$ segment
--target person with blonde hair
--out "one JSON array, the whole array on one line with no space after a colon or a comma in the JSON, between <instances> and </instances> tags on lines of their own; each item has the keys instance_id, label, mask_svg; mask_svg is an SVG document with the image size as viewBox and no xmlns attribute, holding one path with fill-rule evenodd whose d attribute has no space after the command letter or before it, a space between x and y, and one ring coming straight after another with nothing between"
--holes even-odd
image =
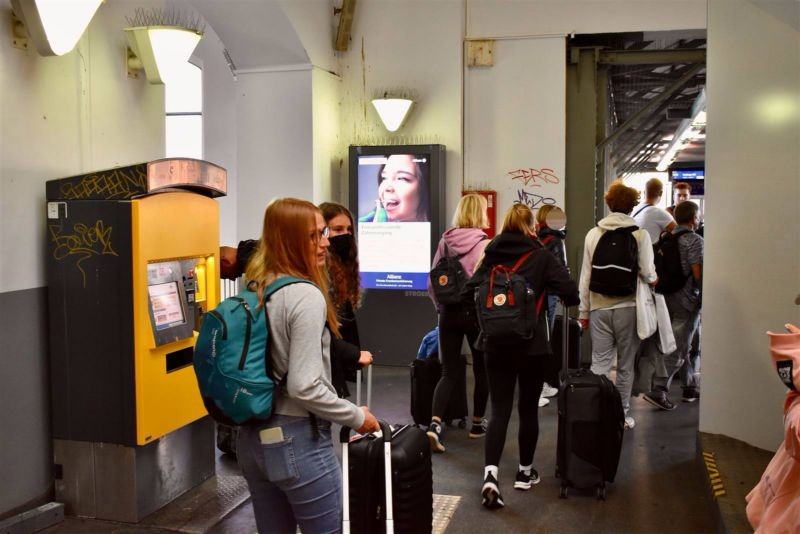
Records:
<instances>
[{"instance_id":1,"label":"person with blonde hair","mask_svg":"<svg viewBox=\"0 0 800 534\"><path fill-rule=\"evenodd\" d=\"M469 438L479 438L485 436L486 426L483 418L488 398L488 387L484 364L484 354L475 345L479 331L474 306L463 304L443 304L438 302L434 286L440 281L428 279L428 292L438 312L440 355L442 362L442 375L435 389L432 404L432 418L427 432L433 452L445 452L442 437L442 419L456 385L456 377L463 377L462 371L465 365L461 357L462 342L465 336L471 348L475 383L473 398L473 416ZM453 227L443 233L431 266L436 267L442 257L457 257L463 271L464 281L471 277L477 263L489 241L484 229L488 227L487 198L478 194L467 194L460 199L453 218Z\"/></svg>"},{"instance_id":2,"label":"person with blonde hair","mask_svg":"<svg viewBox=\"0 0 800 534\"><path fill-rule=\"evenodd\" d=\"M653 287L657 281L652 244L648 231L639 227L630 215L640 196L638 191L617 180L611 184L605 196L606 205L611 212L586 234L580 281L580 297L579 320L584 329L589 328L592 345L592 360L591 371L597 374L610 374L615 353L617 357L617 368L615 384L620 393L625 414L625 429L634 428L635 420L630 414L630 398L633 384L635 360L640 343L637 331L636 300L636 286L639 278ZM625 254L629 254L630 265L623 265L619 262L600 265L600 260L612 249L625 250ZM618 292L617 283L625 286ZM630 245L636 250L626 248L626 244ZM605 244L614 245L606 248Z\"/></svg>"},{"instance_id":3,"label":"person with blonde hair","mask_svg":"<svg viewBox=\"0 0 800 534\"><path fill-rule=\"evenodd\" d=\"M481 491L483 505L491 509L503 507L504 502L500 492L498 468L504 447L508 425L513 405L516 385L519 384L518 412L519 416L519 466L513 487L518 490L528 490L541 480L533 465L539 430L537 405L543 385L547 356L551 351L546 327L545 312L537 305L534 334L532 338L508 345L495 345L481 335L477 345L485 351L486 367L492 404L485 449L484 482ZM524 278L535 299L542 305L544 293L560 296L567 306L579 303L577 286L566 270L551 253L547 251L535 237L533 212L524 204L514 204L506 214L501 233L486 246L484 258L463 291L464 299L472 299L476 289L491 277L493 269L498 266L511 267L520 262L516 273ZM497 306L501 306L507 301L494 299Z\"/></svg>"},{"instance_id":4,"label":"person with blonde hair","mask_svg":"<svg viewBox=\"0 0 800 534\"><path fill-rule=\"evenodd\" d=\"M331 336L339 334L336 310L328 296L328 284L325 266L329 231L319 209L308 201L284 198L271 201L265 211L262 234L254 255L247 264L246 277L261 300L268 285L285 276L300 278L306 282L287 285L275 292L265 303L270 333L269 357L273 376L282 385L275 393L273 415L267 421L241 427L237 451L238 460L250 491L259 532L295 533L298 525L303 532L338 532L342 522L342 488L341 471L333 449L331 437L331 422L366 432L378 430L379 425L367 407L359 407L346 400L339 398L331 382L330 348Z\"/></svg>"}]
</instances>

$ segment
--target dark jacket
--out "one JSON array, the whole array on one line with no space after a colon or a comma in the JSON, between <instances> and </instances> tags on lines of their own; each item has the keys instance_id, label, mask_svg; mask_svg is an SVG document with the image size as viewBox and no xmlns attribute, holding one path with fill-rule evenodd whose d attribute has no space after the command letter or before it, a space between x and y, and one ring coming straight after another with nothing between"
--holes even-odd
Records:
<instances>
[{"instance_id":1,"label":"dark jacket","mask_svg":"<svg viewBox=\"0 0 800 534\"><path fill-rule=\"evenodd\" d=\"M562 231L552 229L548 227L542 227L539 231L538 236L541 243L544 244L545 248L554 254L559 261L559 262L569 273L569 268L566 262L566 254L564 242L566 234Z\"/></svg>"},{"instance_id":2,"label":"dark jacket","mask_svg":"<svg viewBox=\"0 0 800 534\"><path fill-rule=\"evenodd\" d=\"M332 336L331 345L331 365L332 383L339 396L343 398L350 396L347 380L356 381L356 372L360 367L359 361L361 349L357 325L354 311L350 302L346 301L344 305L338 310L338 316L340 323L341 340Z\"/></svg>"},{"instance_id":3,"label":"dark jacket","mask_svg":"<svg viewBox=\"0 0 800 534\"><path fill-rule=\"evenodd\" d=\"M501 233L493 239L486 248L484 259L472 278L468 281L462 294L466 304L474 307L474 293L476 288L490 276L492 267L496 265L512 266L525 253L532 251L531 255L516 272L526 279L537 296L544 292L561 297L567 306L574 306L580 302L577 284L570 277L566 270L549 251L545 249L539 241L526 235L511 233ZM551 352L546 327L546 301L542 307L532 345L519 349L531 354L547 354ZM492 352L492 348L484 344L485 351Z\"/></svg>"}]
</instances>

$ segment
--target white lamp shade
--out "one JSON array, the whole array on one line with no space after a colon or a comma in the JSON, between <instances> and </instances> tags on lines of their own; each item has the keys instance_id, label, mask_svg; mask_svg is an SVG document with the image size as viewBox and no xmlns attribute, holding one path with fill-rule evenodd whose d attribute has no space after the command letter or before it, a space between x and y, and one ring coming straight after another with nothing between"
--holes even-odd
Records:
<instances>
[{"instance_id":1,"label":"white lamp shade","mask_svg":"<svg viewBox=\"0 0 800 534\"><path fill-rule=\"evenodd\" d=\"M15 12L22 20L39 53L46 56L63 55L71 51L80 39L103 0L12 0L12 6Z\"/></svg>"},{"instance_id":2,"label":"white lamp shade","mask_svg":"<svg viewBox=\"0 0 800 534\"><path fill-rule=\"evenodd\" d=\"M393 132L397 131L402 125L404 120L413 104L413 101L409 99L393 98L372 99L372 103L381 119L384 125L388 131Z\"/></svg>"},{"instance_id":3,"label":"white lamp shade","mask_svg":"<svg viewBox=\"0 0 800 534\"><path fill-rule=\"evenodd\" d=\"M129 45L141 62L148 80L152 84L163 84L170 75L176 71L175 67L184 63L188 60L203 35L197 31L175 26L151 26L149 27L138 27L125 29Z\"/></svg>"}]
</instances>

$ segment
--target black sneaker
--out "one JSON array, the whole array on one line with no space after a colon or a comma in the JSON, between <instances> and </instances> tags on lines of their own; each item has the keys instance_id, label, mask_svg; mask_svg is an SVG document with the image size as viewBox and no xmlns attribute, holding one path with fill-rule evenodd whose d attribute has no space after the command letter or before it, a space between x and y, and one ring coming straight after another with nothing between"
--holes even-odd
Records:
<instances>
[{"instance_id":1,"label":"black sneaker","mask_svg":"<svg viewBox=\"0 0 800 534\"><path fill-rule=\"evenodd\" d=\"M488 422L486 419L482 419L480 423L473 423L468 435L469 437L474 439L484 437L486 433L488 426Z\"/></svg>"},{"instance_id":2,"label":"black sneaker","mask_svg":"<svg viewBox=\"0 0 800 534\"><path fill-rule=\"evenodd\" d=\"M427 433L431 448L431 451L441 453L445 452L445 448L442 442L441 436L442 430L441 424L437 422L432 421L428 428Z\"/></svg>"},{"instance_id":3,"label":"black sneaker","mask_svg":"<svg viewBox=\"0 0 800 534\"><path fill-rule=\"evenodd\" d=\"M670 411L675 409L676 405L670 401L666 394L662 394L660 395L652 393L648 393L643 396L643 400L658 408L662 410Z\"/></svg>"},{"instance_id":4,"label":"black sneaker","mask_svg":"<svg viewBox=\"0 0 800 534\"><path fill-rule=\"evenodd\" d=\"M540 482L540 478L537 471L531 468L530 475L526 475L524 471L517 471L516 478L514 484L514 489L525 491L531 489L532 485L536 485Z\"/></svg>"},{"instance_id":5,"label":"black sneaker","mask_svg":"<svg viewBox=\"0 0 800 534\"><path fill-rule=\"evenodd\" d=\"M696 402L700 397L700 392L695 389L688 389L683 391L682 398L683 402Z\"/></svg>"},{"instance_id":6,"label":"black sneaker","mask_svg":"<svg viewBox=\"0 0 800 534\"><path fill-rule=\"evenodd\" d=\"M498 483L494 476L490 473L485 477L481 492L482 498L482 505L489 509L496 509L504 507L504 502L500 493Z\"/></svg>"}]
</instances>

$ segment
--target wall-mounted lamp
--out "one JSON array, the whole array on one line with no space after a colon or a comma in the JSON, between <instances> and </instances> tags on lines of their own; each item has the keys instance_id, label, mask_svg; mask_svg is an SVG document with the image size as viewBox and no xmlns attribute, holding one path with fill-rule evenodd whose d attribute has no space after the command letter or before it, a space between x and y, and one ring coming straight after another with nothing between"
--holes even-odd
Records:
<instances>
[{"instance_id":1,"label":"wall-mounted lamp","mask_svg":"<svg viewBox=\"0 0 800 534\"><path fill-rule=\"evenodd\" d=\"M179 66L188 60L202 37L203 33L197 21L182 20L174 11L170 13L158 11L148 14L141 10L137 10L136 16L128 21L131 27L124 29L128 42L127 63L129 77L137 77L140 70L144 70L147 80L152 84L163 84L166 78Z\"/></svg>"},{"instance_id":2,"label":"wall-mounted lamp","mask_svg":"<svg viewBox=\"0 0 800 534\"><path fill-rule=\"evenodd\" d=\"M17 35L20 31L17 27L19 23L23 25L40 55L47 56L58 56L66 54L72 50L80 39L103 0L12 0L12 8L20 22L15 22L14 37L14 45L23 48L27 48L27 43L23 37Z\"/></svg>"},{"instance_id":3,"label":"wall-mounted lamp","mask_svg":"<svg viewBox=\"0 0 800 534\"><path fill-rule=\"evenodd\" d=\"M411 98L392 98L385 95L381 98L372 99L372 103L387 130L391 132L397 131L402 125L414 102Z\"/></svg>"}]
</instances>

